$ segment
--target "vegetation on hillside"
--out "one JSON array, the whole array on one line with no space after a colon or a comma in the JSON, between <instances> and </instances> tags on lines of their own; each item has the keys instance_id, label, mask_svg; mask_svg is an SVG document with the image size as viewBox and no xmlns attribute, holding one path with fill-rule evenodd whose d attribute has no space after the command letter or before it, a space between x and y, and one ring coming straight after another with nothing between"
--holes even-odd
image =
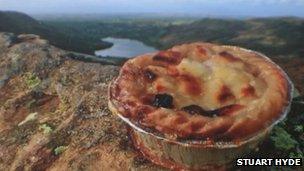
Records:
<instances>
[{"instance_id":1,"label":"vegetation on hillside","mask_svg":"<svg viewBox=\"0 0 304 171\"><path fill-rule=\"evenodd\" d=\"M0 11L0 32L11 32L17 34L22 34L27 33L40 35L42 38L47 39L50 43L63 49L68 50L75 51L83 53L93 54L95 49L103 49L112 46L112 44L108 42L104 42L100 40L101 39L90 34L83 34L83 32L79 32L71 27L59 28L55 25L50 25L43 23L45 22L38 21L27 15L22 13L16 12L4 12Z\"/></svg>"},{"instance_id":2,"label":"vegetation on hillside","mask_svg":"<svg viewBox=\"0 0 304 171\"><path fill-rule=\"evenodd\" d=\"M304 19L288 17L282 18L262 18L243 20L232 19L194 18L167 18L163 19L158 17L152 18L147 17L129 18L125 16L116 18L104 17L90 19L80 18L65 18L38 21L24 14L15 12L0 12L0 31L6 31L18 34L23 33L32 33L37 34L48 40L53 44L64 49L71 50L83 53L94 54L94 50L110 47L112 43L100 41L103 37L115 37L136 39L159 49L165 49L177 44L196 41L204 41L222 44L236 45L241 46L262 52L272 57L292 57L296 56L300 57L304 52Z\"/></svg>"},{"instance_id":3,"label":"vegetation on hillside","mask_svg":"<svg viewBox=\"0 0 304 171\"><path fill-rule=\"evenodd\" d=\"M79 20L55 21L57 20L48 21L44 21L48 24L61 30L66 30L67 34L72 34L74 33L69 31L72 30L79 35L84 34L91 40L110 36L115 37L136 39L141 41L148 45L150 45L160 49L165 49L177 44L196 41L204 41L222 44L226 44L242 46L248 48L259 51L271 56L289 57L300 56L304 53L304 20L296 18L267 18L243 20L221 19L214 19L206 18L191 22L180 19L165 21L156 19L138 20L124 19L126 20L112 20L114 21L93 20L87 21Z\"/></svg>"}]
</instances>

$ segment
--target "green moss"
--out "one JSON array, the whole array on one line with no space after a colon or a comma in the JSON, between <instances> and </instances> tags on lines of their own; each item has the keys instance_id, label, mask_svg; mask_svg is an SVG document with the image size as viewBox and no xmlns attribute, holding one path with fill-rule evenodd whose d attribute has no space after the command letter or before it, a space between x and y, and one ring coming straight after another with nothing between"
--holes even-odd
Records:
<instances>
[{"instance_id":1,"label":"green moss","mask_svg":"<svg viewBox=\"0 0 304 171\"><path fill-rule=\"evenodd\" d=\"M66 146L59 146L55 148L54 151L55 155L59 155L65 151L68 147Z\"/></svg>"},{"instance_id":2,"label":"green moss","mask_svg":"<svg viewBox=\"0 0 304 171\"><path fill-rule=\"evenodd\" d=\"M37 86L41 83L41 81L38 76L37 76L33 73L28 72L24 74L26 75L24 76L26 84L29 88L33 88Z\"/></svg>"},{"instance_id":3,"label":"green moss","mask_svg":"<svg viewBox=\"0 0 304 171\"><path fill-rule=\"evenodd\" d=\"M304 156L303 152L299 151L295 151L297 152L291 152L289 155L290 158L304 158Z\"/></svg>"},{"instance_id":4,"label":"green moss","mask_svg":"<svg viewBox=\"0 0 304 171\"><path fill-rule=\"evenodd\" d=\"M278 127L275 127L273 131L273 135L269 138L274 142L275 147L281 150L290 150L294 148L295 148L298 143L297 141L293 139L291 135L281 127L277 126Z\"/></svg>"},{"instance_id":5,"label":"green moss","mask_svg":"<svg viewBox=\"0 0 304 171\"><path fill-rule=\"evenodd\" d=\"M39 126L39 130L42 130L44 134L49 134L53 131L52 127L51 127L47 124L43 124Z\"/></svg>"},{"instance_id":6,"label":"green moss","mask_svg":"<svg viewBox=\"0 0 304 171\"><path fill-rule=\"evenodd\" d=\"M303 130L303 125L296 125L294 128L295 131L300 133L303 132L304 128Z\"/></svg>"}]
</instances>

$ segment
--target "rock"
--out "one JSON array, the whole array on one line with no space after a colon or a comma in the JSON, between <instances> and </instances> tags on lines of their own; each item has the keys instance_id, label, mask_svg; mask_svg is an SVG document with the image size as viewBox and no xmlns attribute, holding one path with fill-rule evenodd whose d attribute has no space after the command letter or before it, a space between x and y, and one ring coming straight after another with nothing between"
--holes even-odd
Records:
<instances>
[{"instance_id":1,"label":"rock","mask_svg":"<svg viewBox=\"0 0 304 171\"><path fill-rule=\"evenodd\" d=\"M156 170L161 169L149 162L141 162L140 166L133 163L139 158L130 141L127 132L126 125L110 113L107 107L107 91L108 83L118 74L119 66L107 65L108 60L104 63L100 60L96 63L79 61L73 58L72 52L68 52L55 47L35 35L22 35L16 36L9 33L0 33L0 170L118 170ZM43 125L52 130L46 132L42 127Z\"/></svg>"}]
</instances>

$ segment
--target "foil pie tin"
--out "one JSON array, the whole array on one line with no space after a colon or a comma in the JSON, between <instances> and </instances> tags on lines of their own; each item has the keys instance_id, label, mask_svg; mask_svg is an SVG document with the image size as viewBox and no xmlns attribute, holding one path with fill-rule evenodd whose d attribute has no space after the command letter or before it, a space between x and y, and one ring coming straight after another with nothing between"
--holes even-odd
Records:
<instances>
[{"instance_id":1,"label":"foil pie tin","mask_svg":"<svg viewBox=\"0 0 304 171\"><path fill-rule=\"evenodd\" d=\"M277 65L264 55L258 52L234 46L223 46L236 49L240 49L249 52L255 53L259 55L276 66L284 74L286 79L288 82L288 103L284 107L281 114L281 117L266 128L247 138L237 142L224 142L218 141L211 143L207 140L185 140L181 141L168 139L151 131L145 129L136 123L125 117L119 113L116 107L109 98L108 105L111 112L123 120L129 127L129 132L135 147L147 158L154 163L173 170L219 170L227 168L234 160L243 156L257 147L259 143L263 141L267 136L275 125L284 119L290 110L291 103L294 86L287 74ZM110 83L108 92L110 95L111 85Z\"/></svg>"}]
</instances>

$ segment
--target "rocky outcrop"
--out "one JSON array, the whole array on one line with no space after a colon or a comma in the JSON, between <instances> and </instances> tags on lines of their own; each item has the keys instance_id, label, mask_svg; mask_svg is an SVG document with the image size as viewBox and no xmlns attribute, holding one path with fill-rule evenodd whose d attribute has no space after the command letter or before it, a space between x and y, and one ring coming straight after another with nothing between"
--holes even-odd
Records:
<instances>
[{"instance_id":1,"label":"rocky outcrop","mask_svg":"<svg viewBox=\"0 0 304 171\"><path fill-rule=\"evenodd\" d=\"M73 59L73 54L52 46L46 41L34 35L21 35L17 36L7 33L0 33L0 170L148 170L159 169L140 156L133 148L126 131L125 125L115 116L111 115L107 107L107 87L110 80L117 75L119 67L112 65L103 64L101 60L97 63L84 62Z\"/></svg>"}]
</instances>

